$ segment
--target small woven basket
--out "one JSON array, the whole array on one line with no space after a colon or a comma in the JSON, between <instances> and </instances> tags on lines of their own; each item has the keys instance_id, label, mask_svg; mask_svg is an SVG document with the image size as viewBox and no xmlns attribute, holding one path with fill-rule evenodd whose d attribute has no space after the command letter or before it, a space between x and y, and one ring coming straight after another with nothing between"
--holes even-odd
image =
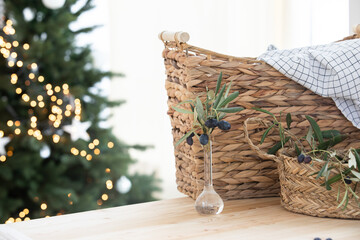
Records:
<instances>
[{"instance_id":1,"label":"small woven basket","mask_svg":"<svg viewBox=\"0 0 360 240\"><path fill-rule=\"evenodd\" d=\"M295 134L305 134L308 126L304 116L307 114L312 116L324 130L331 128L349 134L349 138L340 144L342 148L347 148L353 139L360 139L360 131L353 126L341 113L330 98L324 98L303 87L285 76L264 62L251 58L240 58L217 53L187 44L188 36L182 32L172 33L163 31L159 36L164 43L165 47L163 55L167 78L165 85L168 96L168 113L171 121L174 144L188 131L192 128L193 119L191 115L179 113L171 108L184 100L193 99L206 91L206 87L214 90L219 73L223 72L223 83L232 83L232 91L239 91L240 95L230 107L237 106L245 107L247 109L235 114L230 114L224 119L231 123L232 127L231 131L225 132L217 130L213 132L214 139L213 146L213 171L214 187L224 200L245 198L278 196L279 190L279 178L275 162L270 160L262 160L249 146L244 137L243 123L247 118L256 116L265 118L266 114L255 111L252 107L259 107L267 110L275 114L284 113L292 113L293 119L292 128ZM176 180L179 191L186 194L195 199L201 193L203 186L203 153L202 148L198 141L194 141L194 145L190 146L184 143L180 144L175 150L176 168ZM279 139L275 136L269 136L269 141L264 143L265 148L271 146ZM252 137L260 141L261 135L256 128L249 130ZM360 34L356 34L346 39L358 38Z\"/></svg>"},{"instance_id":2,"label":"small woven basket","mask_svg":"<svg viewBox=\"0 0 360 240\"><path fill-rule=\"evenodd\" d=\"M298 163L297 158L288 156L290 154L283 150L277 156L273 155L267 154L254 144L250 138L247 128L250 123L257 123L264 126L268 126L261 118L249 118L244 123L245 137L251 148L263 159L275 161L278 165L278 169L280 178L281 194L281 203L283 207L290 211L307 215L321 217L326 217L352 219L360 219L360 207L354 197L350 197L346 208L338 207L339 201L337 201L338 191L340 192L340 202L345 193L345 188L343 184L339 182L337 182L331 185L332 189L328 190L322 185L324 181L322 178L316 180L316 175L313 174L320 171L322 167L321 163L315 161L311 164ZM360 191L358 188L355 193L360 196ZM334 170L332 170L332 174L339 174ZM350 187L354 188L354 183L351 183ZM292 152L293 157L296 152Z\"/></svg>"}]
</instances>

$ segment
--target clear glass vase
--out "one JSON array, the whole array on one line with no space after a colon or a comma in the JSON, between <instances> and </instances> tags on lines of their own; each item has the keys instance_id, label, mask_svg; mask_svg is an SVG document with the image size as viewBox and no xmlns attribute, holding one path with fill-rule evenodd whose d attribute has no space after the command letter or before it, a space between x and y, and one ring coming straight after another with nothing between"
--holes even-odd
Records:
<instances>
[{"instance_id":1,"label":"clear glass vase","mask_svg":"<svg viewBox=\"0 0 360 240\"><path fill-rule=\"evenodd\" d=\"M196 200L195 204L195 208L198 213L202 215L213 215L221 213L224 207L224 203L220 196L216 192L213 187L212 178L212 143L209 139L208 145L204 145L204 188L202 192Z\"/></svg>"}]
</instances>

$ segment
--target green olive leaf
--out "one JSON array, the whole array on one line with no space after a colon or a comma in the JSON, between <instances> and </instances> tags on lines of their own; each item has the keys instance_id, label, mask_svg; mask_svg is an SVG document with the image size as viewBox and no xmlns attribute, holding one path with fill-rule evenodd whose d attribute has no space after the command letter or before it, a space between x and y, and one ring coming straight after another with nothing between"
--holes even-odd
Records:
<instances>
[{"instance_id":1,"label":"green olive leaf","mask_svg":"<svg viewBox=\"0 0 360 240\"><path fill-rule=\"evenodd\" d=\"M216 96L220 88L222 80L222 73L221 71L217 80L216 90L215 91L215 96Z\"/></svg>"},{"instance_id":2,"label":"green olive leaf","mask_svg":"<svg viewBox=\"0 0 360 240\"><path fill-rule=\"evenodd\" d=\"M319 126L314 119L307 115L305 116L307 120L308 120L310 124L313 129L314 133L320 144L323 143L323 137Z\"/></svg>"},{"instance_id":3,"label":"green olive leaf","mask_svg":"<svg viewBox=\"0 0 360 240\"><path fill-rule=\"evenodd\" d=\"M193 114L193 112L189 110L184 109L176 107L177 106L172 106L173 109L178 112L186 114Z\"/></svg>"},{"instance_id":4,"label":"green olive leaf","mask_svg":"<svg viewBox=\"0 0 360 240\"><path fill-rule=\"evenodd\" d=\"M233 113L238 112L243 110L245 108L239 107L232 107L228 108L223 108L217 109L218 112L227 113Z\"/></svg>"},{"instance_id":5,"label":"green olive leaf","mask_svg":"<svg viewBox=\"0 0 360 240\"><path fill-rule=\"evenodd\" d=\"M224 107L225 106L229 103L235 99L239 96L239 92L237 91L231 94L222 101L221 101L217 107L220 108Z\"/></svg>"},{"instance_id":6,"label":"green olive leaf","mask_svg":"<svg viewBox=\"0 0 360 240\"><path fill-rule=\"evenodd\" d=\"M216 97L215 100L214 104L214 108L216 109L221 100L223 96L224 90L225 92L226 84L224 84L219 93Z\"/></svg>"},{"instance_id":7,"label":"green olive leaf","mask_svg":"<svg viewBox=\"0 0 360 240\"><path fill-rule=\"evenodd\" d=\"M287 113L286 118L287 127L289 130L292 122L291 114L289 113Z\"/></svg>"},{"instance_id":8,"label":"green olive leaf","mask_svg":"<svg viewBox=\"0 0 360 240\"><path fill-rule=\"evenodd\" d=\"M261 145L263 143L265 139L269 132L275 125L274 124L272 125L263 133L260 143Z\"/></svg>"}]
</instances>

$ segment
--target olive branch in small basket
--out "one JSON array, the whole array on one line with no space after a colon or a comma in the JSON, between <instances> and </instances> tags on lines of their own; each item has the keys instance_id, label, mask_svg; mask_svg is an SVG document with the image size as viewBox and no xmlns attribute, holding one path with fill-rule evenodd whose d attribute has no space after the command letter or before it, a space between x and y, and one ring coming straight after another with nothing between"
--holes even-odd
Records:
<instances>
[{"instance_id":1,"label":"olive branch in small basket","mask_svg":"<svg viewBox=\"0 0 360 240\"><path fill-rule=\"evenodd\" d=\"M227 113L235 113L244 109L241 107L229 107L229 104L239 96L238 90L230 94L232 82L226 87L226 82L221 88L222 77L222 73L220 73L217 82L215 91L213 90L209 90L206 86L206 96L203 102L198 96L193 100L186 100L172 107L172 108L178 112L193 115L194 120L193 122L192 129L185 134L175 145L175 148L186 139L187 143L192 146L193 142L193 135L197 136L202 146L208 144L211 134L216 127L224 131L228 131L231 127L230 123L222 119L226 116ZM190 110L179 108L179 106L185 104L190 104Z\"/></svg>"},{"instance_id":2,"label":"olive branch in small basket","mask_svg":"<svg viewBox=\"0 0 360 240\"><path fill-rule=\"evenodd\" d=\"M258 108L252 108L258 111L265 113L271 116L273 120L269 127L264 132L260 141L260 144L262 144L271 130L274 128L279 130L280 141L268 150L267 154L276 154L276 152L287 144L292 148L294 148L297 155L297 159L299 163L309 164L313 164L313 161L321 162L322 166L321 170L310 175L316 175L316 180L324 176L324 182L322 185L328 190L332 189L331 185L337 182L341 182L345 188L345 192L340 202L340 184L338 188L337 199L339 203L338 208L342 206L346 209L350 196L354 197L360 208L359 196L356 193L356 189L360 180L360 149L351 148L346 151L342 151L331 149L336 145L346 139L347 135L342 134L336 130L328 130L322 131L316 121L308 115L305 116L310 124L309 129L306 136L302 137L308 144L311 150L307 151L298 137L290 131L292 120L291 114L289 112L286 116L286 127L283 126L281 122L281 112L278 120L274 114L264 109ZM330 178L330 173L332 169L337 170L338 173ZM349 185L354 182L355 183L353 188Z\"/></svg>"}]
</instances>

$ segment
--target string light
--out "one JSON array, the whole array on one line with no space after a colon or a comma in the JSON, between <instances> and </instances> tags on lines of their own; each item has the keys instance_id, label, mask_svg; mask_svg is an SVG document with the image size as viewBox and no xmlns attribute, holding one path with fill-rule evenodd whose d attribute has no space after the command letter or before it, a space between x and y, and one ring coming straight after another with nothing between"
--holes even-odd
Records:
<instances>
[{"instance_id":1,"label":"string light","mask_svg":"<svg viewBox=\"0 0 360 240\"><path fill-rule=\"evenodd\" d=\"M107 148L111 148L110 149L114 147L114 143L112 142L108 142L107 146L109 147Z\"/></svg>"},{"instance_id":2,"label":"string light","mask_svg":"<svg viewBox=\"0 0 360 240\"><path fill-rule=\"evenodd\" d=\"M108 199L108 195L106 194L102 194L101 198L102 198L103 201L107 201Z\"/></svg>"},{"instance_id":3,"label":"string light","mask_svg":"<svg viewBox=\"0 0 360 240\"><path fill-rule=\"evenodd\" d=\"M13 151L9 150L7 153L8 158L9 157L12 157L13 155Z\"/></svg>"},{"instance_id":4,"label":"string light","mask_svg":"<svg viewBox=\"0 0 360 240\"><path fill-rule=\"evenodd\" d=\"M79 154L79 150L77 148L73 147L72 149L71 147L71 153L76 156L77 155Z\"/></svg>"},{"instance_id":5,"label":"string light","mask_svg":"<svg viewBox=\"0 0 360 240\"><path fill-rule=\"evenodd\" d=\"M32 69L36 69L38 67L36 63L32 63L31 66Z\"/></svg>"},{"instance_id":6,"label":"string light","mask_svg":"<svg viewBox=\"0 0 360 240\"><path fill-rule=\"evenodd\" d=\"M7 122L7 126L11 127L12 125L13 127L14 122L12 120L8 120Z\"/></svg>"},{"instance_id":7,"label":"string light","mask_svg":"<svg viewBox=\"0 0 360 240\"><path fill-rule=\"evenodd\" d=\"M29 214L29 210L26 208L22 211L26 214L24 215L28 215Z\"/></svg>"},{"instance_id":8,"label":"string light","mask_svg":"<svg viewBox=\"0 0 360 240\"><path fill-rule=\"evenodd\" d=\"M23 62L20 60L19 61L18 60L16 64L18 67L22 67L23 66Z\"/></svg>"},{"instance_id":9,"label":"string light","mask_svg":"<svg viewBox=\"0 0 360 240\"><path fill-rule=\"evenodd\" d=\"M75 119L80 120L81 120L81 104L80 99L76 99L74 100L75 106Z\"/></svg>"},{"instance_id":10,"label":"string light","mask_svg":"<svg viewBox=\"0 0 360 240\"><path fill-rule=\"evenodd\" d=\"M111 172L110 168L106 168L105 171L106 173L110 173Z\"/></svg>"},{"instance_id":11,"label":"string light","mask_svg":"<svg viewBox=\"0 0 360 240\"><path fill-rule=\"evenodd\" d=\"M100 153L100 149L96 148L94 151L95 156L96 155L99 155Z\"/></svg>"},{"instance_id":12,"label":"string light","mask_svg":"<svg viewBox=\"0 0 360 240\"><path fill-rule=\"evenodd\" d=\"M95 146L99 145L99 143L100 143L98 139L94 139L93 142Z\"/></svg>"},{"instance_id":13,"label":"string light","mask_svg":"<svg viewBox=\"0 0 360 240\"><path fill-rule=\"evenodd\" d=\"M18 128L17 127L14 131L15 134L18 135L21 133L21 130Z\"/></svg>"},{"instance_id":14,"label":"string light","mask_svg":"<svg viewBox=\"0 0 360 240\"><path fill-rule=\"evenodd\" d=\"M12 75L11 73L11 82L12 84L16 84L18 80L18 78L17 74L13 73Z\"/></svg>"},{"instance_id":15,"label":"string light","mask_svg":"<svg viewBox=\"0 0 360 240\"><path fill-rule=\"evenodd\" d=\"M21 94L22 93L22 89L20 88L16 88L16 91L14 91L18 94Z\"/></svg>"},{"instance_id":16,"label":"string light","mask_svg":"<svg viewBox=\"0 0 360 240\"><path fill-rule=\"evenodd\" d=\"M27 94L23 94L22 97L22 98L25 102L29 102L30 98Z\"/></svg>"},{"instance_id":17,"label":"string light","mask_svg":"<svg viewBox=\"0 0 360 240\"><path fill-rule=\"evenodd\" d=\"M41 109L42 108L45 106L45 103L43 102L39 102L38 105Z\"/></svg>"},{"instance_id":18,"label":"string light","mask_svg":"<svg viewBox=\"0 0 360 240\"><path fill-rule=\"evenodd\" d=\"M110 191L113 187L113 182L111 180L107 180L106 183L107 190L108 188Z\"/></svg>"},{"instance_id":19,"label":"string light","mask_svg":"<svg viewBox=\"0 0 360 240\"><path fill-rule=\"evenodd\" d=\"M60 136L56 134L55 134L52 136L53 140L54 143L58 143L60 140Z\"/></svg>"},{"instance_id":20,"label":"string light","mask_svg":"<svg viewBox=\"0 0 360 240\"><path fill-rule=\"evenodd\" d=\"M34 100L30 102L30 106L32 107L36 107L37 104L36 101L35 102Z\"/></svg>"},{"instance_id":21,"label":"string light","mask_svg":"<svg viewBox=\"0 0 360 240\"><path fill-rule=\"evenodd\" d=\"M11 217L5 222L5 224L14 223L15 221L15 219Z\"/></svg>"},{"instance_id":22,"label":"string light","mask_svg":"<svg viewBox=\"0 0 360 240\"><path fill-rule=\"evenodd\" d=\"M81 156L84 157L87 155L86 151L84 150L83 149L80 153Z\"/></svg>"},{"instance_id":23,"label":"string light","mask_svg":"<svg viewBox=\"0 0 360 240\"><path fill-rule=\"evenodd\" d=\"M46 210L47 208L47 204L46 203L42 203L40 207L42 210Z\"/></svg>"},{"instance_id":24,"label":"string light","mask_svg":"<svg viewBox=\"0 0 360 240\"><path fill-rule=\"evenodd\" d=\"M23 46L24 50L28 50L30 48L29 44L25 43Z\"/></svg>"},{"instance_id":25,"label":"string light","mask_svg":"<svg viewBox=\"0 0 360 240\"><path fill-rule=\"evenodd\" d=\"M39 82L43 82L44 81L44 77L43 76L39 76L38 79Z\"/></svg>"}]
</instances>

